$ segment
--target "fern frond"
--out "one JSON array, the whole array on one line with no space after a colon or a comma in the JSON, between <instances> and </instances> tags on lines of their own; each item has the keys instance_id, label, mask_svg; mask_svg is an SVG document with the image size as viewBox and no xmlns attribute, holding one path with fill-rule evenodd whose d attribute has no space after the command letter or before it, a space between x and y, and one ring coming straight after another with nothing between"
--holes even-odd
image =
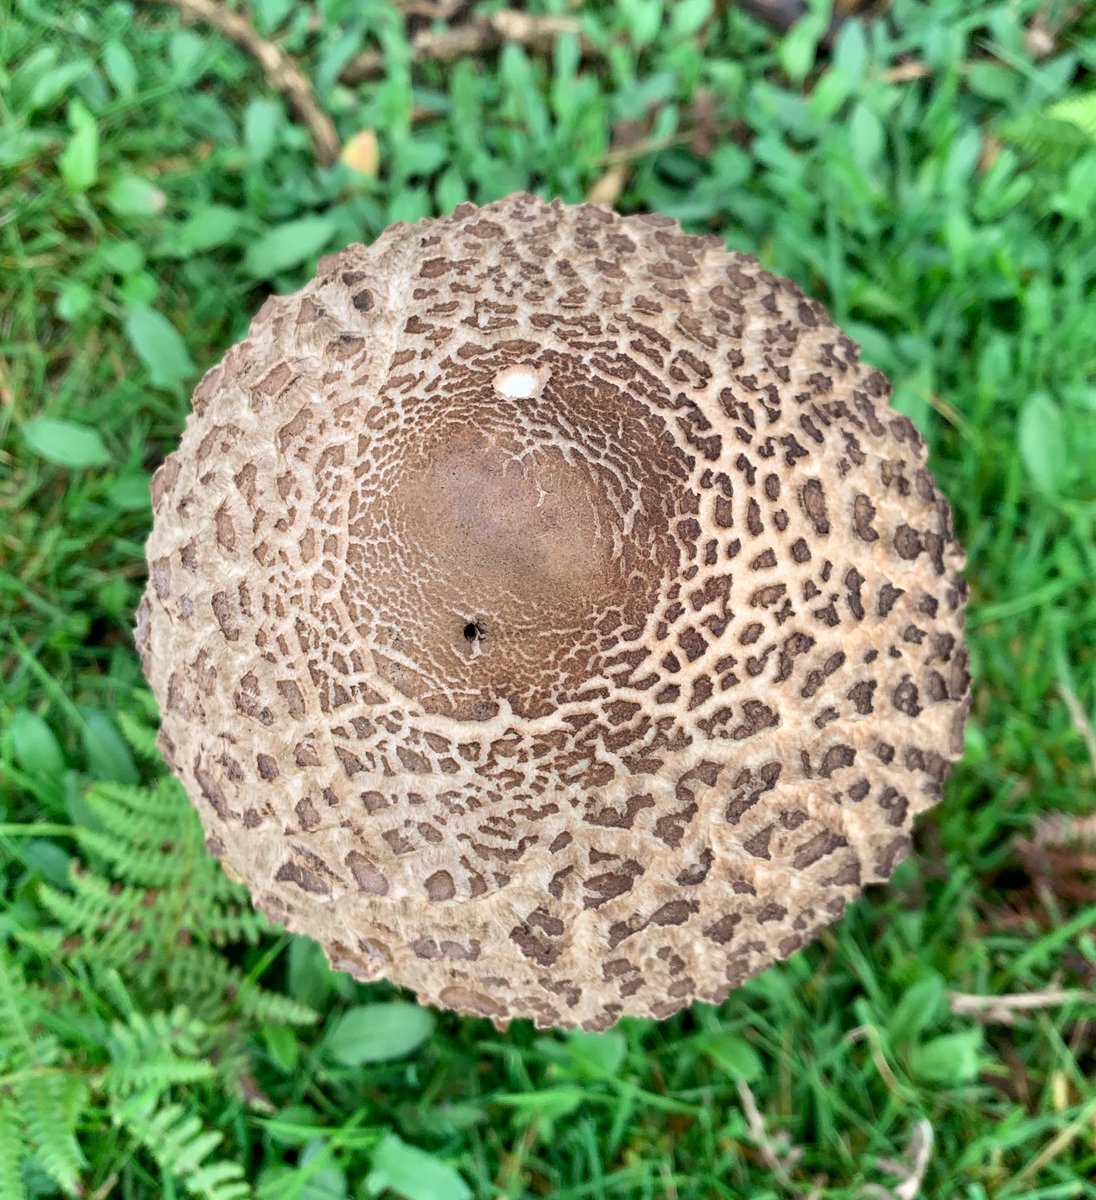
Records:
<instances>
[{"instance_id":1,"label":"fern frond","mask_svg":"<svg viewBox=\"0 0 1096 1200\"><path fill-rule=\"evenodd\" d=\"M80 833L80 842L82 846L131 882L148 887L168 887L186 878L189 866L186 855L175 855L170 841L152 848L143 847L138 843L120 841L117 833L83 829Z\"/></svg>"},{"instance_id":2,"label":"fern frond","mask_svg":"<svg viewBox=\"0 0 1096 1200\"><path fill-rule=\"evenodd\" d=\"M244 1015L262 1024L310 1025L319 1018L314 1010L286 995L268 990L253 982L211 948L191 945L179 948L168 964L168 987L182 995L189 985L193 995L227 996Z\"/></svg>"},{"instance_id":3,"label":"fern frond","mask_svg":"<svg viewBox=\"0 0 1096 1200\"><path fill-rule=\"evenodd\" d=\"M157 733L155 727L144 723L128 712L122 711L117 714L118 724L125 739L137 756L150 765L158 765L163 761L157 742Z\"/></svg>"},{"instance_id":4,"label":"fern frond","mask_svg":"<svg viewBox=\"0 0 1096 1200\"><path fill-rule=\"evenodd\" d=\"M126 1022L116 1022L112 1025L109 1045L113 1062L100 1077L99 1084L108 1095L122 1096L135 1092L162 1094L174 1085L206 1081L215 1077L217 1071L209 1061L201 1057L201 1043L208 1031L202 1022L193 1019L181 1006L170 1014L159 1012L148 1015L137 1012L131 1013Z\"/></svg>"},{"instance_id":5,"label":"fern frond","mask_svg":"<svg viewBox=\"0 0 1096 1200\"><path fill-rule=\"evenodd\" d=\"M74 876L74 891L71 895L49 885L42 885L38 894L43 906L64 926L70 938L75 935L81 940L73 946L73 955L91 955L97 964L117 966L139 961L147 952L147 932L145 926L148 916L147 893L142 889L119 887L115 888L99 877L83 873Z\"/></svg>"},{"instance_id":6,"label":"fern frond","mask_svg":"<svg viewBox=\"0 0 1096 1200\"><path fill-rule=\"evenodd\" d=\"M1050 106L1046 111L1046 115L1052 119L1070 123L1086 134L1094 146L1096 146L1096 91L1086 94L1067 97Z\"/></svg>"},{"instance_id":7,"label":"fern frond","mask_svg":"<svg viewBox=\"0 0 1096 1200\"><path fill-rule=\"evenodd\" d=\"M200 840L201 830L197 815L190 807L181 788L174 780L171 784L161 783L151 788L112 783L100 783L89 789L86 798L88 806L106 830L127 841L138 845L153 846L187 837Z\"/></svg>"},{"instance_id":8,"label":"fern frond","mask_svg":"<svg viewBox=\"0 0 1096 1200\"><path fill-rule=\"evenodd\" d=\"M193 1194L217 1200L243 1200L252 1195L251 1189L244 1179L242 1169L238 1164L221 1160L203 1166L190 1177L187 1188Z\"/></svg>"},{"instance_id":9,"label":"fern frond","mask_svg":"<svg viewBox=\"0 0 1096 1200\"><path fill-rule=\"evenodd\" d=\"M61 1189L71 1195L79 1194L79 1174L88 1164L76 1138L76 1125L88 1102L88 1089L82 1080L73 1074L55 1073L25 1076L14 1088L25 1127L27 1143L32 1148L39 1165Z\"/></svg>"},{"instance_id":10,"label":"fern frond","mask_svg":"<svg viewBox=\"0 0 1096 1200\"><path fill-rule=\"evenodd\" d=\"M23 1069L34 1062L32 1039L23 1016L24 1006L20 1001L27 989L25 981L11 966L5 948L0 944L0 1054L7 1070L14 1071Z\"/></svg>"},{"instance_id":11,"label":"fern frond","mask_svg":"<svg viewBox=\"0 0 1096 1200\"><path fill-rule=\"evenodd\" d=\"M223 945L230 942L245 942L252 945L258 942L262 936L270 934L273 930L270 922L264 915L249 907L227 905L223 907L214 906L205 925L210 941L217 945Z\"/></svg>"},{"instance_id":12,"label":"fern frond","mask_svg":"<svg viewBox=\"0 0 1096 1200\"><path fill-rule=\"evenodd\" d=\"M223 1139L220 1133L206 1129L199 1118L178 1103L158 1104L155 1093L140 1093L114 1105L113 1118L148 1150L161 1169L177 1178L190 1195L206 1200L242 1200L253 1193L245 1181L245 1172L240 1164L227 1161L206 1161Z\"/></svg>"},{"instance_id":13,"label":"fern frond","mask_svg":"<svg viewBox=\"0 0 1096 1200\"><path fill-rule=\"evenodd\" d=\"M8 1096L0 1091L0 1195L7 1200L26 1200L26 1192L23 1184L21 1164L26 1152L21 1131L21 1124L13 1103Z\"/></svg>"},{"instance_id":14,"label":"fern frond","mask_svg":"<svg viewBox=\"0 0 1096 1200\"><path fill-rule=\"evenodd\" d=\"M1079 157L1096 149L1096 92L1064 98L1043 110L1024 114L1004 123L999 130L1000 136L1014 145L1045 167L1055 170L1065 170Z\"/></svg>"}]
</instances>

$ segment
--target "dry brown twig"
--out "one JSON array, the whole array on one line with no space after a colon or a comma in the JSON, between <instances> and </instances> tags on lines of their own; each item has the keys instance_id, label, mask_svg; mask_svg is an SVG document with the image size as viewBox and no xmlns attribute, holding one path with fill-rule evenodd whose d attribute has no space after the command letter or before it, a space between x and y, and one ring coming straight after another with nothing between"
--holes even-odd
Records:
<instances>
[{"instance_id":1,"label":"dry brown twig","mask_svg":"<svg viewBox=\"0 0 1096 1200\"><path fill-rule=\"evenodd\" d=\"M1066 683L1059 681L1058 690L1066 706L1070 716L1073 729L1082 738L1089 756L1092 768L1096 772L1096 733L1079 699L1075 693Z\"/></svg>"},{"instance_id":2,"label":"dry brown twig","mask_svg":"<svg viewBox=\"0 0 1096 1200\"><path fill-rule=\"evenodd\" d=\"M396 5L406 17L417 17L433 20L450 20L466 2L466 0L395 0Z\"/></svg>"},{"instance_id":3,"label":"dry brown twig","mask_svg":"<svg viewBox=\"0 0 1096 1200\"><path fill-rule=\"evenodd\" d=\"M504 10L496 13L472 15L467 22L438 30L422 28L411 39L412 61L418 63L429 61L444 63L468 56L493 50L508 42L520 44L527 49L539 52L550 51L556 38L563 34L579 35L583 54L590 54L593 48L587 39L581 38L581 22L577 17L535 15L513 10ZM385 68L383 55L376 51L366 51L351 61L343 70L340 78L347 83L356 83L383 75Z\"/></svg>"},{"instance_id":4,"label":"dry brown twig","mask_svg":"<svg viewBox=\"0 0 1096 1200\"><path fill-rule=\"evenodd\" d=\"M873 1184L865 1186L862 1194L875 1200L915 1200L921 1193L924 1177L931 1159L934 1142L934 1129L926 1119L920 1119L914 1126L904 1161L881 1159L876 1163L878 1167L897 1179L898 1183L889 1188Z\"/></svg>"},{"instance_id":5,"label":"dry brown twig","mask_svg":"<svg viewBox=\"0 0 1096 1200\"><path fill-rule=\"evenodd\" d=\"M317 161L329 166L338 160L340 149L339 137L331 120L318 103L310 81L283 50L260 36L244 17L216 0L142 0L145 4L159 2L169 4L180 12L186 20L205 23L215 29L249 55L258 63L269 86L284 96L297 116L307 129L312 140Z\"/></svg>"},{"instance_id":6,"label":"dry brown twig","mask_svg":"<svg viewBox=\"0 0 1096 1200\"><path fill-rule=\"evenodd\" d=\"M963 1016L972 1016L984 1021L1014 1026L1020 1014L1076 1003L1096 1003L1096 993L1075 989L1064 989L1051 987L1037 992L994 995L969 994L953 992L949 994L949 1005L953 1014Z\"/></svg>"},{"instance_id":7,"label":"dry brown twig","mask_svg":"<svg viewBox=\"0 0 1096 1200\"><path fill-rule=\"evenodd\" d=\"M1037 888L1045 889L1049 895L1090 904L1096 899L1096 812L1083 815L1055 813L1035 821L1029 836L1014 838L1013 845L1026 871Z\"/></svg>"},{"instance_id":8,"label":"dry brown twig","mask_svg":"<svg viewBox=\"0 0 1096 1200\"><path fill-rule=\"evenodd\" d=\"M804 1151L792 1144L786 1132L770 1134L757 1104L755 1096L746 1082L739 1080L736 1085L750 1136L764 1163L783 1186L796 1196L804 1195L793 1182L791 1173Z\"/></svg>"}]
</instances>

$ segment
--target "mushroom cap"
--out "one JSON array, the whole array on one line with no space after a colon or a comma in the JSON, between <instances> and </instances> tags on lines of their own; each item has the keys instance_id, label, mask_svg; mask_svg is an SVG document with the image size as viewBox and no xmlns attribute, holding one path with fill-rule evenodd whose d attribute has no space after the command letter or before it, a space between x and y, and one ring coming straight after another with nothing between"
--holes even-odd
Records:
<instances>
[{"instance_id":1,"label":"mushroom cap","mask_svg":"<svg viewBox=\"0 0 1096 1200\"><path fill-rule=\"evenodd\" d=\"M323 259L305 289L266 301L243 340L201 380L181 444L154 476L149 586L138 613L137 646L163 714L161 745L201 815L211 851L247 882L264 913L323 944L334 966L367 981L385 976L428 1002L470 1014L601 1029L625 1014L665 1017L696 999L719 1003L733 987L803 946L869 883L886 879L908 851L914 816L935 804L961 744L969 698L961 551L914 425L888 407L889 387L815 301L714 237L685 236L673 220L520 196L408 226Z\"/></svg>"}]
</instances>

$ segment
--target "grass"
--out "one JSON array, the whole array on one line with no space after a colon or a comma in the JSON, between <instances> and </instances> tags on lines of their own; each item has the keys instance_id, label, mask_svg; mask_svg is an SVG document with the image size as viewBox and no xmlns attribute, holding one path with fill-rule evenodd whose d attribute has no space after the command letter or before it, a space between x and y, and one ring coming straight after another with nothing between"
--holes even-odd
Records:
<instances>
[{"instance_id":1,"label":"grass","mask_svg":"<svg viewBox=\"0 0 1096 1200\"><path fill-rule=\"evenodd\" d=\"M412 63L404 18L382 0L254 0L254 22L300 61L344 140L368 128L379 140L376 174L316 166L308 138L241 52L158 4L9 2L0 29L0 961L7 973L0 995L0 1194L143 1198L220 1194L171 1141L188 1119L222 1136L215 1152L261 1200L339 1200L342 1196L639 1198L1096 1197L1096 905L1090 858L1025 850L1023 839L1042 818L1093 812L1096 609L1096 20L1081 7L1021 0L901 0L816 55L817 22L779 38L734 10L705 1L618 0L585 9L586 58L572 35L547 52L509 48L449 64ZM921 427L968 553L975 697L965 758L890 888L873 890L821 941L732 995L661 1025L628 1020L608 1035L562 1036L439 1016L418 1027L393 991L332 976L310 943L268 929L234 939L226 963L279 998L280 1008L209 1007L203 986L151 993L129 969L60 954L56 893L70 895L69 854L88 843L96 795L159 776L130 745L151 716L129 629L144 575L148 475L180 434L193 382L238 337L266 293L300 286L323 251L374 236L385 226L525 188L578 201L600 181L623 211L658 209L752 252L820 298L896 383L897 404ZM1052 987L1074 998L999 1020L954 1011L948 994L1018 995ZM76 1138L63 1146L12 1101L27 1079L39 1081ZM405 1054L362 1062L355 1033L379 1016L406 1038ZM175 1063L150 1092L117 1081L141 1051ZM351 87L338 81L344 64L363 48L384 53L384 75Z\"/></svg>"}]
</instances>

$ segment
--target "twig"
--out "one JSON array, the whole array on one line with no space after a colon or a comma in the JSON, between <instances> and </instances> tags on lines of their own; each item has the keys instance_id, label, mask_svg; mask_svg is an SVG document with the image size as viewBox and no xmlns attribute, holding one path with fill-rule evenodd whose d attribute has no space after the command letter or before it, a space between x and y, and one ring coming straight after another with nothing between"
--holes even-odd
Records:
<instances>
[{"instance_id":1,"label":"twig","mask_svg":"<svg viewBox=\"0 0 1096 1200\"><path fill-rule=\"evenodd\" d=\"M927 64L918 60L910 60L896 64L882 73L881 78L888 83L900 83L913 81L932 75L934 69Z\"/></svg>"},{"instance_id":2,"label":"twig","mask_svg":"<svg viewBox=\"0 0 1096 1200\"><path fill-rule=\"evenodd\" d=\"M1035 848L1064 847L1071 844L1096 846L1096 812L1082 816L1062 813L1057 813L1038 819L1033 825L1030 839L1023 839Z\"/></svg>"},{"instance_id":3,"label":"twig","mask_svg":"<svg viewBox=\"0 0 1096 1200\"><path fill-rule=\"evenodd\" d=\"M871 1025L863 1025L850 1030L845 1036L845 1040L852 1044L864 1039L868 1042L869 1052L876 1068L888 1089L896 1096L904 1100L909 1099L908 1090L900 1084L884 1054L878 1029Z\"/></svg>"},{"instance_id":4,"label":"twig","mask_svg":"<svg viewBox=\"0 0 1096 1200\"><path fill-rule=\"evenodd\" d=\"M1047 897L1057 897L1089 903L1096 901L1096 881L1092 878L1096 870L1096 812L1085 815L1057 813L1036 820L1028 837L1013 838L1013 846L1034 886L1047 904Z\"/></svg>"},{"instance_id":5,"label":"twig","mask_svg":"<svg viewBox=\"0 0 1096 1200\"><path fill-rule=\"evenodd\" d=\"M1048 988L1037 992L994 995L971 994L954 992L949 993L949 1003L952 1013L962 1016L974 1016L983 1020L1009 1025L1015 1024L1017 1014L1076 1003L1096 1003L1096 993L1075 989Z\"/></svg>"},{"instance_id":6,"label":"twig","mask_svg":"<svg viewBox=\"0 0 1096 1200\"><path fill-rule=\"evenodd\" d=\"M1096 734L1078 697L1067 684L1059 680L1058 685L1058 690L1070 715L1072 726L1082 739L1088 752L1092 767L1096 771Z\"/></svg>"},{"instance_id":7,"label":"twig","mask_svg":"<svg viewBox=\"0 0 1096 1200\"><path fill-rule=\"evenodd\" d=\"M931 1158L934 1142L934 1131L932 1125L923 1118L915 1124L907 1150L908 1161L899 1162L887 1159L879 1159L876 1166L897 1178L899 1182L890 1189L870 1183L863 1190L863 1195L879 1200L915 1200L920 1195L925 1174Z\"/></svg>"},{"instance_id":8,"label":"twig","mask_svg":"<svg viewBox=\"0 0 1096 1200\"><path fill-rule=\"evenodd\" d=\"M802 1156L803 1150L792 1145L786 1133L771 1135L768 1131L752 1090L744 1081L739 1080L736 1086L751 1138L766 1165L786 1188L797 1196L802 1194L791 1178L791 1171Z\"/></svg>"},{"instance_id":9,"label":"twig","mask_svg":"<svg viewBox=\"0 0 1096 1200\"><path fill-rule=\"evenodd\" d=\"M578 18L562 16L543 16L510 10L495 13L474 15L468 22L437 31L429 28L420 29L411 39L412 61L417 64L427 61L446 63L460 58L493 50L506 43L517 43L528 49L540 52L550 51L556 38L562 34L579 35L582 52L589 55L594 49L587 39L581 37L581 22ZM349 62L340 75L343 82L355 83L382 76L386 67L383 55L376 51L366 51Z\"/></svg>"},{"instance_id":10,"label":"twig","mask_svg":"<svg viewBox=\"0 0 1096 1200\"><path fill-rule=\"evenodd\" d=\"M318 104L310 81L284 51L258 34L242 15L228 8L218 0L161 0L177 9L186 20L206 23L216 29L258 63L269 86L283 95L309 132L317 161L324 165L330 165L337 161L340 153L340 141L332 121ZM157 0L141 0L147 4Z\"/></svg>"},{"instance_id":11,"label":"twig","mask_svg":"<svg viewBox=\"0 0 1096 1200\"><path fill-rule=\"evenodd\" d=\"M396 0L396 6L407 16L425 18L431 20L449 20L461 7L466 0Z\"/></svg>"}]
</instances>

